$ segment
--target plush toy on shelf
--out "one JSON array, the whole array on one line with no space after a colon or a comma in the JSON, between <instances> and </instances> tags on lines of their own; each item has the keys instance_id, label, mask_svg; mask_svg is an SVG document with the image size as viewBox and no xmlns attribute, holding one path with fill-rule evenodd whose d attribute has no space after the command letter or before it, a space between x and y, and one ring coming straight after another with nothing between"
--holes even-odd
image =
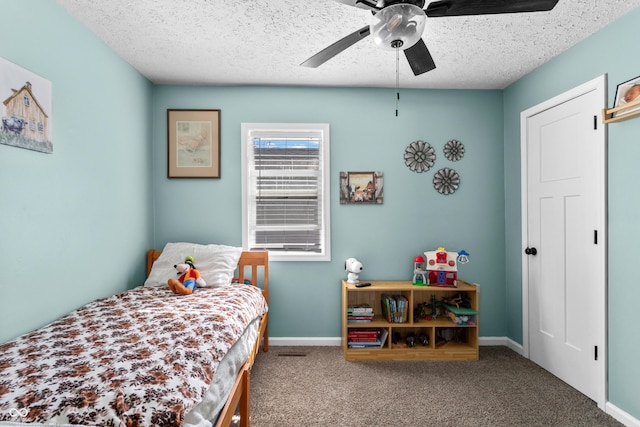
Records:
<instances>
[{"instance_id":1,"label":"plush toy on shelf","mask_svg":"<svg viewBox=\"0 0 640 427\"><path fill-rule=\"evenodd\" d=\"M363 266L357 259L353 258L348 258L345 262L345 270L348 273L347 278L347 282L352 284L359 283L359 273L363 270Z\"/></svg>"},{"instance_id":2,"label":"plush toy on shelf","mask_svg":"<svg viewBox=\"0 0 640 427\"><path fill-rule=\"evenodd\" d=\"M168 279L168 285L172 292L179 295L191 295L197 286L206 286L206 283L194 265L194 258L188 255L185 259L184 263L173 265L179 275L178 279L172 278Z\"/></svg>"}]
</instances>

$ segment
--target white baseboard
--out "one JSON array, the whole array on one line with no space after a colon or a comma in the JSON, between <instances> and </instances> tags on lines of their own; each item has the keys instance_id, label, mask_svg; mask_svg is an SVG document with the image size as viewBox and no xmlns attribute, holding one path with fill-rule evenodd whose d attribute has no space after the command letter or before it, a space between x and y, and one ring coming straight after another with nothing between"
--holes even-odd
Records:
<instances>
[{"instance_id":1,"label":"white baseboard","mask_svg":"<svg viewBox=\"0 0 640 427\"><path fill-rule=\"evenodd\" d=\"M479 337L479 345L482 346L507 346L507 338L505 337Z\"/></svg>"},{"instance_id":2,"label":"white baseboard","mask_svg":"<svg viewBox=\"0 0 640 427\"><path fill-rule=\"evenodd\" d=\"M605 406L606 410L605 412L610 415L618 421L628 427L640 427L640 420L636 418L609 402L607 402Z\"/></svg>"},{"instance_id":3,"label":"white baseboard","mask_svg":"<svg viewBox=\"0 0 640 427\"><path fill-rule=\"evenodd\" d=\"M507 337L479 337L479 346L504 346L519 354L519 355L523 355L523 349L522 345L514 341Z\"/></svg>"}]
</instances>

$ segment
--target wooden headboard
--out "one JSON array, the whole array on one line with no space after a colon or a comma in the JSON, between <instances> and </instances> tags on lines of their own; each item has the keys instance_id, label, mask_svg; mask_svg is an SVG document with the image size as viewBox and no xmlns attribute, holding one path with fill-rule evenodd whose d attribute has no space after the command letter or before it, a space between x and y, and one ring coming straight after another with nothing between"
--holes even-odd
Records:
<instances>
[{"instance_id":1,"label":"wooden headboard","mask_svg":"<svg viewBox=\"0 0 640 427\"><path fill-rule=\"evenodd\" d=\"M253 285L258 286L262 289L265 299L268 303L268 251L242 251L238 264L238 279L241 284L246 279L251 281ZM163 251L156 250L152 249L147 252L146 273L149 276L153 264Z\"/></svg>"}]
</instances>

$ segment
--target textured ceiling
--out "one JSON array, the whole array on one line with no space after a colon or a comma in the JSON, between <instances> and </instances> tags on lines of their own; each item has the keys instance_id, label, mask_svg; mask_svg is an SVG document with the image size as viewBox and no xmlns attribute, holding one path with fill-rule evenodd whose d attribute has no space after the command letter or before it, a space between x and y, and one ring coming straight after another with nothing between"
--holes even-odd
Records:
<instances>
[{"instance_id":1,"label":"textured ceiling","mask_svg":"<svg viewBox=\"0 0 640 427\"><path fill-rule=\"evenodd\" d=\"M151 81L158 84L205 85L285 85L320 86L394 87L396 83L396 52L379 49L369 36L317 68L300 67L300 63L332 43L369 23L371 12L329 0L56 0L124 59ZM420 88L502 89L640 4L640 0L561 0L551 12L438 18L428 18L423 37L437 65L436 70L414 77L404 55L399 56L400 87Z\"/></svg>"}]
</instances>

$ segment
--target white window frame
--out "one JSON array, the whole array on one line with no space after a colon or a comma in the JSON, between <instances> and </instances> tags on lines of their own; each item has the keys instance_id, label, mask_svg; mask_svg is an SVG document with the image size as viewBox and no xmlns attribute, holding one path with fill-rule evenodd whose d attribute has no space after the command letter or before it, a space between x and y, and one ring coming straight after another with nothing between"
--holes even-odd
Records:
<instances>
[{"instance_id":1,"label":"white window frame","mask_svg":"<svg viewBox=\"0 0 640 427\"><path fill-rule=\"evenodd\" d=\"M256 222L251 216L255 215L255 196L252 201L251 194L255 194L255 176L252 169L250 154L251 134L258 132L290 133L294 137L314 132L322 135L320 145L320 166L318 172L320 173L319 186L321 205L320 210L320 226L321 251L317 253L312 253L304 251L270 251L269 258L273 261L331 261L330 220L330 129L329 124L323 123L241 123L241 142L242 200L242 241L244 250L251 250L253 246L249 240L253 232L252 228Z\"/></svg>"}]
</instances>

